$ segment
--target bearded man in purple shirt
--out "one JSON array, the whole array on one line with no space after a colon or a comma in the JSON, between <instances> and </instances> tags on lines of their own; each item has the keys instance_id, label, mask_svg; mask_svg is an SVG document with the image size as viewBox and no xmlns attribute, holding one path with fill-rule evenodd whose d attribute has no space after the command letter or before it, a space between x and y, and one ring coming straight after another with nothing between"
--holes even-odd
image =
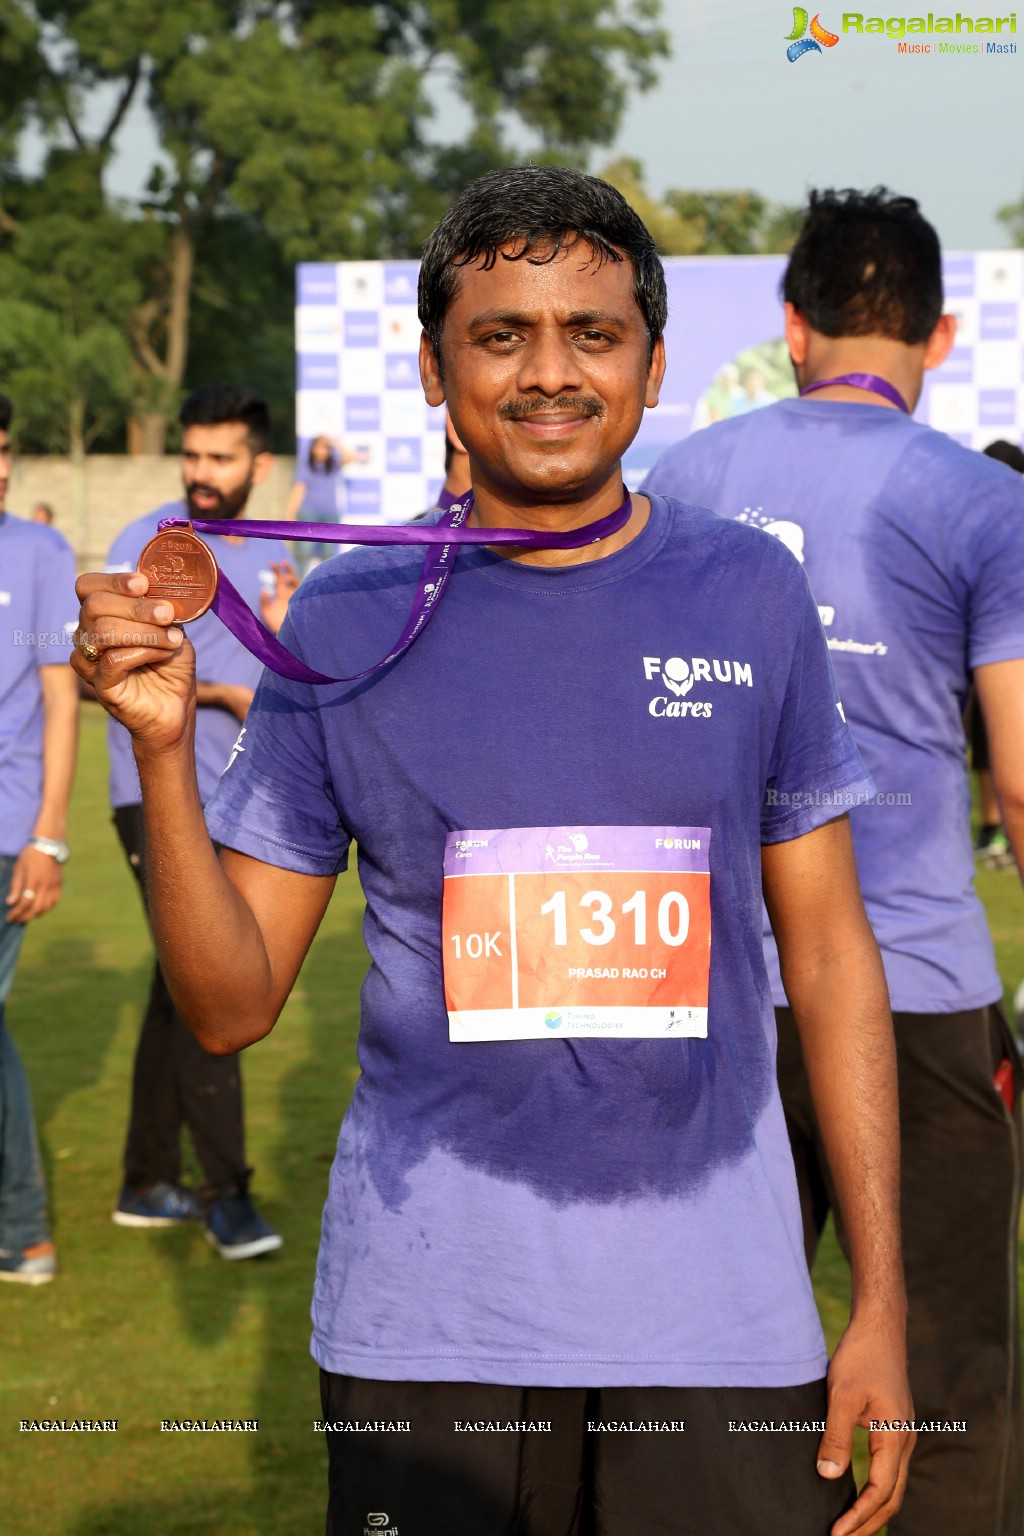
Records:
<instances>
[{"instance_id":1,"label":"bearded man in purple shirt","mask_svg":"<svg viewBox=\"0 0 1024 1536\"><path fill-rule=\"evenodd\" d=\"M176 1227L189 1220L203 1221L207 1239L227 1261L254 1258L281 1247L282 1239L257 1208L249 1192L250 1175L245 1150L241 1062L205 1051L178 1016L157 962L136 1049L122 1185L112 1219L123 1228L147 1230ZM276 632L297 581L285 544L245 541L230 534L230 523L244 512L253 489L271 470L269 408L255 389L234 383L209 383L191 392L181 407L183 499L160 506L122 529L108 552L108 570L132 571L163 517L186 516L218 520L225 532L210 539L219 562L246 602ZM259 677L261 665L210 612L196 620L190 633L198 657L196 767L202 800L209 800L238 739ZM108 722L111 803L118 837L133 873L145 896L148 862L139 783L128 733L112 720ZM187 1127L203 1177L199 1192L180 1183L181 1137Z\"/></svg>"},{"instance_id":2,"label":"bearded man in purple shirt","mask_svg":"<svg viewBox=\"0 0 1024 1536\"><path fill-rule=\"evenodd\" d=\"M954 341L955 319L944 313L939 241L914 200L878 191L815 194L783 280L786 335L802 396L694 434L668 451L650 473L644 488L699 501L725 517L775 535L800 552L823 621L846 716L879 795L850 814L866 909L882 953L893 1010L899 1065L903 1233L909 1304L910 1376L918 1418L934 1426L919 1442L896 1536L1020 1536L1024 1514L1017 1250L1021 1190L1020 1057L1000 1005L1002 989L984 913L974 887L962 714L972 675L990 735L995 783L1018 864L1024 869L1024 487L1008 469L910 418L926 372L944 361ZM798 1171L809 1262L834 1199L822 1114L815 1112L774 943L766 932L766 953L779 1022L779 1077Z\"/></svg>"},{"instance_id":3,"label":"bearded man in purple shirt","mask_svg":"<svg viewBox=\"0 0 1024 1536\"><path fill-rule=\"evenodd\" d=\"M66 590L75 573L74 554L57 531L15 517L4 509L12 457L10 400L0 395L0 806L0 1280L36 1285L50 1281L56 1273L56 1254L47 1218L46 1195L29 1088L20 1057L4 1021L4 1008L27 925L53 908L61 897L63 864L68 860L67 818L77 747L78 697L76 680L66 661L74 621Z\"/></svg>"},{"instance_id":4,"label":"bearded man in purple shirt","mask_svg":"<svg viewBox=\"0 0 1024 1536\"><path fill-rule=\"evenodd\" d=\"M74 664L132 736L154 861L150 896L160 955L181 1011L210 1050L234 1051L272 1029L355 840L371 964L362 992L359 1081L341 1130L326 1206L312 1313L329 1460L328 1532L414 1531L435 1536L567 1536L581 1527L602 1536L644 1529L732 1536L869 1536L898 1507L910 1448L897 1220L894 1056L880 964L859 900L845 808L873 790L842 720L818 618L798 564L778 543L694 507L625 492L620 462L664 376L665 277L649 232L612 187L562 167L521 167L485 176L459 196L427 244L420 276L421 375L428 404L446 404L469 457L479 544L462 553L414 646L372 671L404 617L421 562L409 547L345 554L318 568L293 598L281 639L335 683L292 682L265 672L247 720L245 749L223 776L204 823L190 747L195 675L191 647L142 577L90 575L79 582L89 649ZM762 889L774 914L856 1257L854 1315L829 1367L800 1244L799 1204L774 1073L774 1022L759 934ZM872 1480L857 1499L848 1468L854 1423L871 1426ZM153 643L129 652L121 637L143 622ZM522 532L508 559L490 540L506 528Z\"/></svg>"}]
</instances>

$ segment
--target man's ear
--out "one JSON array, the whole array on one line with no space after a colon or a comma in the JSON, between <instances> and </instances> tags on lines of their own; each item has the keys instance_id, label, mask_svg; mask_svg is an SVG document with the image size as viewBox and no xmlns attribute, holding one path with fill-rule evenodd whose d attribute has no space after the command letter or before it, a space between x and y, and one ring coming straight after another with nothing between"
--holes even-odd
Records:
<instances>
[{"instance_id":1,"label":"man's ear","mask_svg":"<svg viewBox=\"0 0 1024 1536\"><path fill-rule=\"evenodd\" d=\"M794 366L799 367L803 365L808 355L810 334L810 327L805 317L791 302L785 302L784 307L784 331L788 349Z\"/></svg>"},{"instance_id":2,"label":"man's ear","mask_svg":"<svg viewBox=\"0 0 1024 1536\"><path fill-rule=\"evenodd\" d=\"M468 452L457 432L448 410L446 410L446 434L448 442L456 453L460 453L464 454Z\"/></svg>"},{"instance_id":3,"label":"man's ear","mask_svg":"<svg viewBox=\"0 0 1024 1536\"><path fill-rule=\"evenodd\" d=\"M422 386L427 403L436 406L443 404L446 398L442 380L441 369L431 340L426 331L421 334L419 353L419 367Z\"/></svg>"},{"instance_id":4,"label":"man's ear","mask_svg":"<svg viewBox=\"0 0 1024 1536\"><path fill-rule=\"evenodd\" d=\"M645 404L647 408L653 408L658 405L660 397L660 390L664 379L666 368L666 360L664 340L664 336L659 336L653 348L647 383Z\"/></svg>"},{"instance_id":5,"label":"man's ear","mask_svg":"<svg viewBox=\"0 0 1024 1536\"><path fill-rule=\"evenodd\" d=\"M254 486L265 480L272 470L274 463L274 455L267 450L254 455L252 473L252 482Z\"/></svg>"},{"instance_id":6,"label":"man's ear","mask_svg":"<svg viewBox=\"0 0 1024 1536\"><path fill-rule=\"evenodd\" d=\"M925 345L923 364L925 370L935 369L946 360L955 342L957 326L955 314L943 313Z\"/></svg>"}]
</instances>

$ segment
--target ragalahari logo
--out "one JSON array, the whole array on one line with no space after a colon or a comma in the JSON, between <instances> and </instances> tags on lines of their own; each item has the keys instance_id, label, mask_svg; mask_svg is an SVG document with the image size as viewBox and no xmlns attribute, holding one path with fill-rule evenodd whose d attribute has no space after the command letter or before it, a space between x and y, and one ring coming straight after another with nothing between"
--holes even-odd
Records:
<instances>
[{"instance_id":1,"label":"ragalahari logo","mask_svg":"<svg viewBox=\"0 0 1024 1536\"><path fill-rule=\"evenodd\" d=\"M804 7L795 6L793 10L793 28L786 38L790 45L787 49L787 57L791 63L810 51L822 52L822 48L833 48L839 41L838 35L830 32L820 24L819 15L815 15L809 26L810 37L805 35L808 31L808 12Z\"/></svg>"}]
</instances>

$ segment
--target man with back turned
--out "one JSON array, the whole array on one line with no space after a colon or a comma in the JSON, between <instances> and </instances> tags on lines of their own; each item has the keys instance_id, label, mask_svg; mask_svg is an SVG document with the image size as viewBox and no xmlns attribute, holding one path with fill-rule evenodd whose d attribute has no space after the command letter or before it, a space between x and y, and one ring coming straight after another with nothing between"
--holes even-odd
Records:
<instances>
[{"instance_id":1,"label":"man with back turned","mask_svg":"<svg viewBox=\"0 0 1024 1536\"><path fill-rule=\"evenodd\" d=\"M1002 991L984 913L975 891L961 715L972 673L990 735L994 781L1019 865L1024 850L1024 489L1005 468L911 419L926 371L941 364L953 343L955 320L944 313L939 241L913 200L879 191L815 194L783 280L787 339L802 396L696 434L668 451L647 477L646 488L700 502L728 518L783 533L799 548L825 629L846 717L879 792L877 799L850 812L858 869L867 911L884 959L899 1055L903 1236L909 1304L910 1377L918 1419L944 1426L921 1436L894 1536L1020 1536L1024 1514L1016 1260L1021 1171L1020 1060L999 1003ZM780 1078L801 1189L807 1252L812 1259L835 1190L824 1148L825 1119L815 1111L771 937L766 950L778 1012Z\"/></svg>"}]
</instances>

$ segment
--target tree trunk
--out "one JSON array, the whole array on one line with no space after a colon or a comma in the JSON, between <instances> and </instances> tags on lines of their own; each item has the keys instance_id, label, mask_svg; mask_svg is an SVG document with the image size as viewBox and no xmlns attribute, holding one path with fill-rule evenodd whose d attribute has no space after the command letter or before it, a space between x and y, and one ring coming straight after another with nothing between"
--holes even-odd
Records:
<instances>
[{"instance_id":1,"label":"tree trunk","mask_svg":"<svg viewBox=\"0 0 1024 1536\"><path fill-rule=\"evenodd\" d=\"M187 364L191 291L195 258L195 232L187 215L182 215L171 236L170 278L167 292L159 306L150 302L137 314L133 334L136 357L147 386L148 408L129 420L127 431L128 454L165 454L168 421L177 406ZM161 358L153 347L149 334L150 327L159 313L167 315L165 356Z\"/></svg>"},{"instance_id":2,"label":"tree trunk","mask_svg":"<svg viewBox=\"0 0 1024 1536\"><path fill-rule=\"evenodd\" d=\"M86 412L86 402L83 397L75 396L70 403L68 422L69 456L72 470L73 498L73 519L75 531L75 547L80 550L84 547L87 520L86 467L85 426Z\"/></svg>"},{"instance_id":3,"label":"tree trunk","mask_svg":"<svg viewBox=\"0 0 1024 1536\"><path fill-rule=\"evenodd\" d=\"M189 335L191 288L195 259L195 236L190 223L182 217L175 229L172 238L172 262L166 367L168 382L175 391L180 390L186 369Z\"/></svg>"},{"instance_id":4,"label":"tree trunk","mask_svg":"<svg viewBox=\"0 0 1024 1536\"><path fill-rule=\"evenodd\" d=\"M129 455L164 455L168 415L157 413L147 413L129 419L127 426L127 451Z\"/></svg>"}]
</instances>

